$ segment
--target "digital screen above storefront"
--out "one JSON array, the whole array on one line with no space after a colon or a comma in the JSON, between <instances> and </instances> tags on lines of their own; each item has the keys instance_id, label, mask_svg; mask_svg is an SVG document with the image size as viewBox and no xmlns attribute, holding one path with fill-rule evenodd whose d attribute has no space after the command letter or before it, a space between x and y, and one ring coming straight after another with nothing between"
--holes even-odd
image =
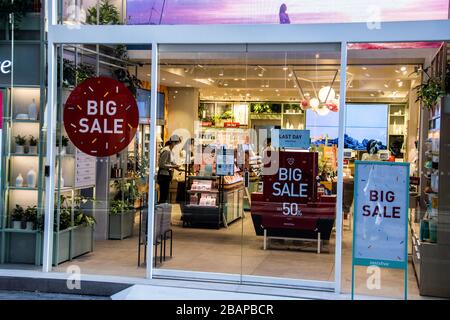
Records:
<instances>
[{"instance_id":1,"label":"digital screen above storefront","mask_svg":"<svg viewBox=\"0 0 450 320\"><path fill-rule=\"evenodd\" d=\"M367 1L353 0L340 1L334 0L325 0L319 1L307 0L195 0L127 0L127 18L128 24L155 24L170 25L193 24L289 24L338 23L366 22L376 27L377 22L400 21L442 20L449 18L449 0L400 0L396 1L386 0L371 0Z\"/></svg>"}]
</instances>

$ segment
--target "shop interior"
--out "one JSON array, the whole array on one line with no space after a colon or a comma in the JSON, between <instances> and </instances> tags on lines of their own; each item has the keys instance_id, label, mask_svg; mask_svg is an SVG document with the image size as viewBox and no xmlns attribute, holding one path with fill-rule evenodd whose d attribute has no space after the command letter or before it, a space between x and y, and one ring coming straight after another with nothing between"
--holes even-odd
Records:
<instances>
[{"instance_id":1,"label":"shop interior","mask_svg":"<svg viewBox=\"0 0 450 320\"><path fill-rule=\"evenodd\" d=\"M335 225L331 224L328 235L318 241L317 235L269 240L267 244L259 233L252 209L252 195L262 191L262 160L268 140L275 129L310 130L311 138L310 152L318 152L318 193L332 197L336 195L338 119L340 87L340 45L258 46L165 46L160 52L159 65L157 154L172 135L178 134L183 140L174 150L178 166L170 186L169 205L159 205L155 213L154 266L158 270L197 271L218 274L239 274L274 278L334 281L335 245ZM115 46L64 45L59 48L59 103L57 140L54 270L65 272L68 266L76 264L86 273L144 277L148 194L148 168L150 132L150 92L151 48L119 45ZM430 171L424 179L423 170L432 170L439 154L439 126L437 113L425 116L415 88L427 77L423 68L447 62L447 46L440 44L349 44L346 89L347 103L345 137L342 262L344 291L350 291L351 271L353 180L354 161L365 158L369 141L376 140L379 161L410 162L411 168L411 196L418 202L411 210L411 224L412 254L419 236L423 247L426 242L438 244L441 238L431 234L425 239L418 233L424 219L423 207L432 202L431 210L435 215L437 198L442 187ZM62 121L64 103L74 87L85 79L93 76L110 76L122 81L136 97L139 109L140 124L135 138L126 150L110 158L93 158L80 153L67 138ZM46 137L39 128L43 125L39 88L14 88L12 116L9 125L10 144L6 206L11 214L43 214L34 207L43 193L42 165L43 145L26 139L32 136L41 141ZM2 233L2 263L40 265L41 235L38 218L32 226L14 226L11 215L8 235ZM210 162L198 160L208 148L213 149L224 144L236 162L241 152L248 155L247 162L235 165L230 174L222 177L216 176L217 154ZM396 270L383 270L386 295L401 296L403 288L402 278ZM408 279L409 294L419 296L420 262L412 261ZM364 284L366 275L360 271L358 289L369 294ZM244 186L245 164L249 172L249 186ZM442 72L440 66L425 70L436 73Z\"/></svg>"}]
</instances>

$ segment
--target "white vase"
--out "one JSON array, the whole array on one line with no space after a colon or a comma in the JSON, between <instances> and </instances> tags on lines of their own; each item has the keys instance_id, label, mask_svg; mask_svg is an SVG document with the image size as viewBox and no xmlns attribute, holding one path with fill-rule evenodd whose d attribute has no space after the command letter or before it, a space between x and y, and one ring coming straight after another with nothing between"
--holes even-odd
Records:
<instances>
[{"instance_id":1,"label":"white vase","mask_svg":"<svg viewBox=\"0 0 450 320\"><path fill-rule=\"evenodd\" d=\"M56 154L59 155L63 156L66 155L67 151L67 147L65 146L61 147L56 147Z\"/></svg>"},{"instance_id":2,"label":"white vase","mask_svg":"<svg viewBox=\"0 0 450 320\"><path fill-rule=\"evenodd\" d=\"M33 98L32 103L29 104L28 109L28 116L30 120L37 120L37 107L35 102L35 98L34 100Z\"/></svg>"},{"instance_id":3,"label":"white vase","mask_svg":"<svg viewBox=\"0 0 450 320\"><path fill-rule=\"evenodd\" d=\"M27 183L28 187L33 188L37 187L36 186L36 173L32 167L28 172L27 175Z\"/></svg>"},{"instance_id":4,"label":"white vase","mask_svg":"<svg viewBox=\"0 0 450 320\"><path fill-rule=\"evenodd\" d=\"M22 225L21 221L12 221L13 229L22 229Z\"/></svg>"},{"instance_id":5,"label":"white vase","mask_svg":"<svg viewBox=\"0 0 450 320\"><path fill-rule=\"evenodd\" d=\"M20 154L24 154L24 146L22 145L17 145L16 143L15 152L15 153Z\"/></svg>"},{"instance_id":6,"label":"white vase","mask_svg":"<svg viewBox=\"0 0 450 320\"><path fill-rule=\"evenodd\" d=\"M16 187L21 187L23 186L23 182L24 180L20 172L16 178L16 179L15 183Z\"/></svg>"},{"instance_id":7,"label":"white vase","mask_svg":"<svg viewBox=\"0 0 450 320\"><path fill-rule=\"evenodd\" d=\"M27 153L32 154L37 154L37 146L29 146L29 152Z\"/></svg>"},{"instance_id":8,"label":"white vase","mask_svg":"<svg viewBox=\"0 0 450 320\"><path fill-rule=\"evenodd\" d=\"M32 222L26 222L26 230L30 230L29 231L33 230L34 226L34 223Z\"/></svg>"}]
</instances>

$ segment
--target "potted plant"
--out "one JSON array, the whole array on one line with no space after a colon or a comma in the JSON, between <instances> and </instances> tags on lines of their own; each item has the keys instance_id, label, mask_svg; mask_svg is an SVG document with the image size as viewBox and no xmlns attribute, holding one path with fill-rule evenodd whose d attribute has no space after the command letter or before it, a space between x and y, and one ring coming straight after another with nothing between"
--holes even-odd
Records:
<instances>
[{"instance_id":1,"label":"potted plant","mask_svg":"<svg viewBox=\"0 0 450 320\"><path fill-rule=\"evenodd\" d=\"M26 230L28 230L30 231L34 229L35 224L37 221L37 207L35 206L28 206L26 210L24 212L24 220L26 223Z\"/></svg>"},{"instance_id":2,"label":"potted plant","mask_svg":"<svg viewBox=\"0 0 450 320\"><path fill-rule=\"evenodd\" d=\"M439 98L445 95L445 88L444 81L439 77L432 77L428 75L427 70L424 70L424 72L428 77L427 81L415 87L417 93L417 97L416 102L420 102L430 110L432 109L437 102Z\"/></svg>"},{"instance_id":3,"label":"potted plant","mask_svg":"<svg viewBox=\"0 0 450 320\"><path fill-rule=\"evenodd\" d=\"M62 156L66 154L67 152L67 145L68 147L69 140L66 136L62 135L61 140L61 149L60 146L60 140L58 139L56 139L56 153L62 155Z\"/></svg>"},{"instance_id":4,"label":"potted plant","mask_svg":"<svg viewBox=\"0 0 450 320\"><path fill-rule=\"evenodd\" d=\"M23 207L17 204L16 205L11 215L12 227L14 229L22 229L22 222L24 218L24 211Z\"/></svg>"},{"instance_id":5,"label":"potted plant","mask_svg":"<svg viewBox=\"0 0 450 320\"><path fill-rule=\"evenodd\" d=\"M16 144L15 148L15 152L18 154L24 154L25 152L24 147L26 143L26 139L25 136L18 135L16 136L15 137L15 144Z\"/></svg>"},{"instance_id":6,"label":"potted plant","mask_svg":"<svg viewBox=\"0 0 450 320\"><path fill-rule=\"evenodd\" d=\"M132 236L135 214L135 210L134 205L126 201L120 200L115 200L111 202L109 213L109 239L117 239L121 240L128 237Z\"/></svg>"},{"instance_id":7,"label":"potted plant","mask_svg":"<svg viewBox=\"0 0 450 320\"><path fill-rule=\"evenodd\" d=\"M95 5L89 8L88 9L86 22L89 24L110 25L116 25L121 24L119 10L112 4L111 4L109 0L102 0L99 6L99 18L97 22L97 6Z\"/></svg>"},{"instance_id":8,"label":"potted plant","mask_svg":"<svg viewBox=\"0 0 450 320\"><path fill-rule=\"evenodd\" d=\"M94 199L82 196L74 197L73 203L74 217L74 228L72 229L71 250L70 254L72 259L73 258L92 251L93 249L93 237L94 227L96 222L95 218L89 215L84 212L86 209L85 205L91 202L91 203L95 201Z\"/></svg>"},{"instance_id":9,"label":"potted plant","mask_svg":"<svg viewBox=\"0 0 450 320\"><path fill-rule=\"evenodd\" d=\"M37 154L37 149L38 139L31 135L30 134L29 143L29 153L32 154Z\"/></svg>"}]
</instances>

